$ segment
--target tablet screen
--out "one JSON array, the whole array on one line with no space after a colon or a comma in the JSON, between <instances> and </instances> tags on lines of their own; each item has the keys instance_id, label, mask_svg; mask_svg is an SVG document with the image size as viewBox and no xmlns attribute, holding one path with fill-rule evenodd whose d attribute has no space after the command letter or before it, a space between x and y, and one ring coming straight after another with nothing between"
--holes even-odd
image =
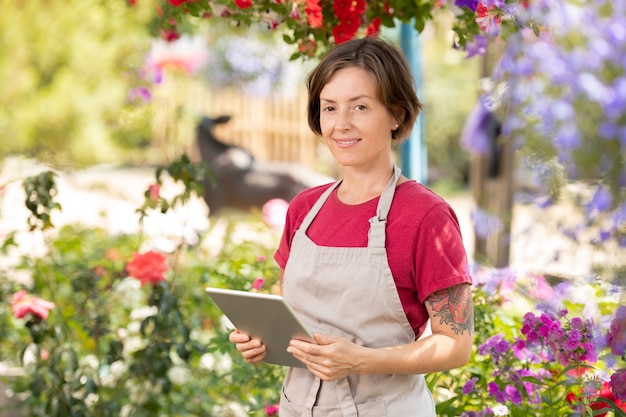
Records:
<instances>
[{"instance_id":1,"label":"tablet screen","mask_svg":"<svg viewBox=\"0 0 626 417\"><path fill-rule=\"evenodd\" d=\"M264 359L265 362L284 366L301 367L306 367L291 354L286 351L290 340L294 338L312 341L313 337L286 302L282 296L270 294L215 288L207 288L206 292L220 309L239 331L248 334L253 338L262 340L267 348L267 353Z\"/></svg>"}]
</instances>

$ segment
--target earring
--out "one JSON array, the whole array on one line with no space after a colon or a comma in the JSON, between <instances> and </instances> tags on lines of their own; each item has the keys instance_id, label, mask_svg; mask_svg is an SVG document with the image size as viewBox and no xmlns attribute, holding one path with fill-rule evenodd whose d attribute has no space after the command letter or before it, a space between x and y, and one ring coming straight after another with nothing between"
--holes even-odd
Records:
<instances>
[{"instance_id":1,"label":"earring","mask_svg":"<svg viewBox=\"0 0 626 417\"><path fill-rule=\"evenodd\" d=\"M395 129L398 129L399 125L397 124L395 124Z\"/></svg>"}]
</instances>

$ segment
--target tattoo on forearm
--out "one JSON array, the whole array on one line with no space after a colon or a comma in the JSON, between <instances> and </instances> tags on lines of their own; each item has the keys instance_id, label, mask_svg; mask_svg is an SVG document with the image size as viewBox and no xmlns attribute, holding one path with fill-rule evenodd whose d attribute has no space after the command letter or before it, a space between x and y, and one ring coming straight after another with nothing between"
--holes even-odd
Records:
<instances>
[{"instance_id":1,"label":"tattoo on forearm","mask_svg":"<svg viewBox=\"0 0 626 417\"><path fill-rule=\"evenodd\" d=\"M435 313L434 317L440 317L440 323L450 325L456 334L462 334L467 330L471 335L473 332L474 318L471 289L470 285L459 285L450 288L438 291L431 295L426 301Z\"/></svg>"}]
</instances>

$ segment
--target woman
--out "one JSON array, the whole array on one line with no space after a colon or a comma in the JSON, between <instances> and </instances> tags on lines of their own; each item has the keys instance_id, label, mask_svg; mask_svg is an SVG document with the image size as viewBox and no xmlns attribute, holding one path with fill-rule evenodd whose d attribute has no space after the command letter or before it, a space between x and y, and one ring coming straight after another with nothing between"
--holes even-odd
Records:
<instances>
[{"instance_id":1,"label":"woman","mask_svg":"<svg viewBox=\"0 0 626 417\"><path fill-rule=\"evenodd\" d=\"M406 60L397 48L380 39L366 38L346 42L332 49L308 76L308 122L314 132L322 136L333 156L343 168L343 179L338 182L305 190L291 202L282 239L274 258L282 269L283 295L313 333L316 344L293 339L288 349L307 368L289 368L285 377L280 405L280 416L389 416L394 417L435 416L434 402L422 375L463 366L470 357L473 335L473 314L470 276L457 218L447 203L425 187L401 175L393 160L392 146L408 136L421 109ZM235 330L229 337L249 363L263 361L265 350L263 343ZM430 321L430 331L424 334Z\"/></svg>"}]
</instances>

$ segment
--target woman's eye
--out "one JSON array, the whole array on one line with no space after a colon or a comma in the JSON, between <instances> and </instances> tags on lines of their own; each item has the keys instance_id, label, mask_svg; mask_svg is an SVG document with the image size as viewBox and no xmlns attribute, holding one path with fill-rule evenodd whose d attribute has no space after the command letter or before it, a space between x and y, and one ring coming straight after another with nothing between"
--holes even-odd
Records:
<instances>
[{"instance_id":1,"label":"woman's eye","mask_svg":"<svg viewBox=\"0 0 626 417\"><path fill-rule=\"evenodd\" d=\"M357 110L365 110L366 108L366 106L364 105L356 105L355 108Z\"/></svg>"},{"instance_id":2,"label":"woman's eye","mask_svg":"<svg viewBox=\"0 0 626 417\"><path fill-rule=\"evenodd\" d=\"M327 106L322 109L325 112L329 112L334 110L334 107L330 106Z\"/></svg>"}]
</instances>

